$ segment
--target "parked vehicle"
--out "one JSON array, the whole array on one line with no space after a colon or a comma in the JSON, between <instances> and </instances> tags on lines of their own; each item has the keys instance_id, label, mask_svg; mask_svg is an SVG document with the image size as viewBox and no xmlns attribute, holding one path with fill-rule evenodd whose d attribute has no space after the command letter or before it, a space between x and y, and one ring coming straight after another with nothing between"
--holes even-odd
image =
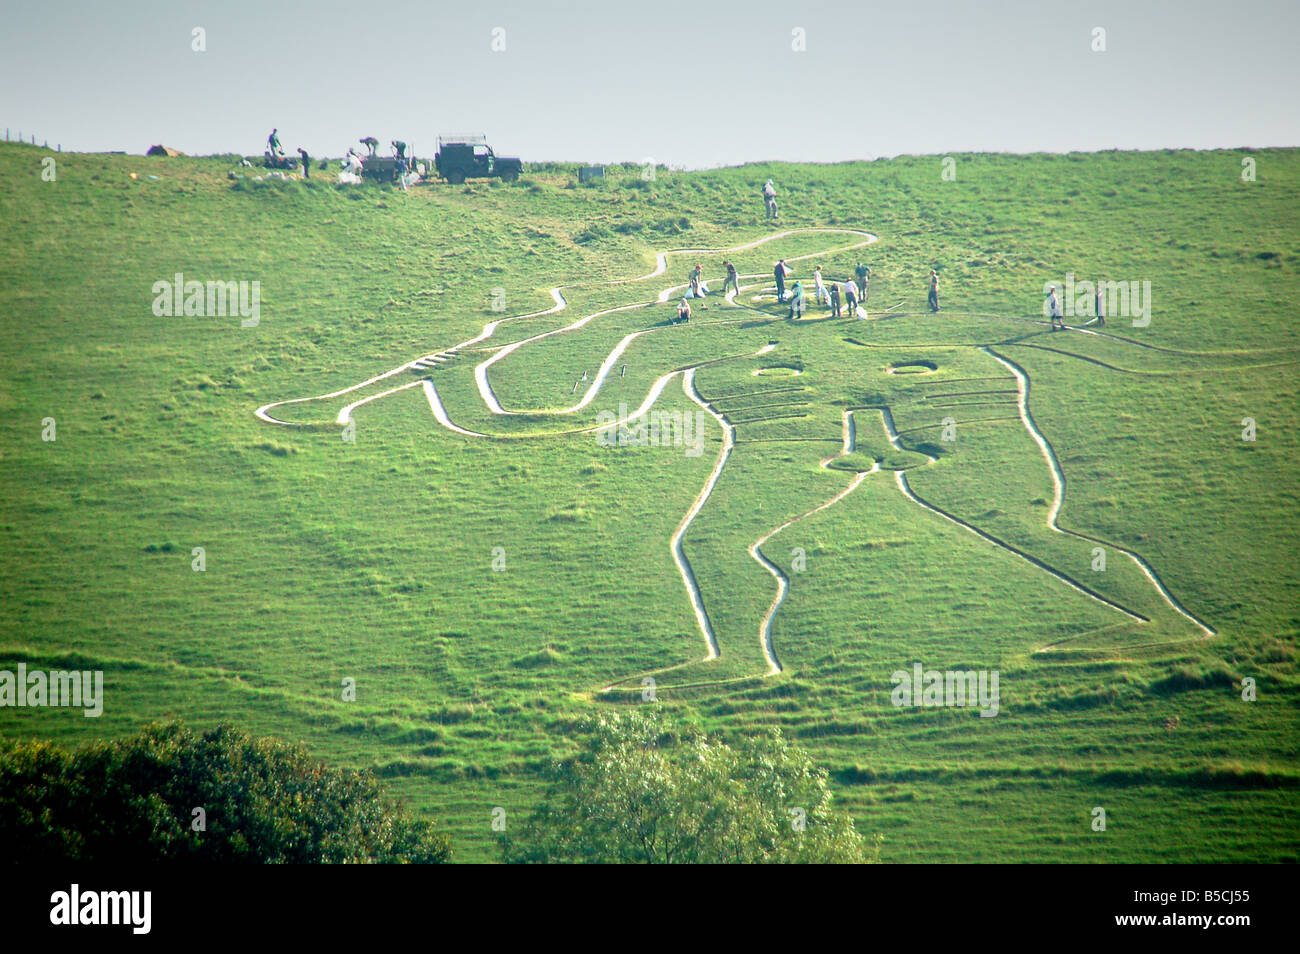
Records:
<instances>
[{"instance_id":1,"label":"parked vehicle","mask_svg":"<svg viewBox=\"0 0 1300 954\"><path fill-rule=\"evenodd\" d=\"M500 178L506 181L517 181L522 169L522 161L517 158L497 157L482 135L463 137L440 137L434 162L437 173L452 184L459 184L471 178Z\"/></svg>"}]
</instances>

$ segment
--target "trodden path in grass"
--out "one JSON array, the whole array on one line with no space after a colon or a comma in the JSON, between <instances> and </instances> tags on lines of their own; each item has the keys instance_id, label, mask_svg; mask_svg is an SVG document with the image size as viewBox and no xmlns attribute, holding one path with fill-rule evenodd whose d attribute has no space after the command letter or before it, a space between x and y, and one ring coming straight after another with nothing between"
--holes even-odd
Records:
<instances>
[{"instance_id":1,"label":"trodden path in grass","mask_svg":"<svg viewBox=\"0 0 1300 954\"><path fill-rule=\"evenodd\" d=\"M879 471L879 464L874 462L870 469L857 472L848 486L830 499L814 508L787 521L773 529L750 545L748 549L749 554L769 571L777 580L778 592L760 624L760 638L769 667L769 675L775 675L783 669L776 655L772 633L772 626L776 614L788 594L790 587L789 577L773 562L763 554L761 548L768 540L800 521L826 509L842 500L855 489L870 475ZM843 413L843 446L840 457L856 453L856 427L853 410L847 408ZM829 469L834 456L820 461L822 469Z\"/></svg>"},{"instance_id":2,"label":"trodden path in grass","mask_svg":"<svg viewBox=\"0 0 1300 954\"><path fill-rule=\"evenodd\" d=\"M554 304L549 308L487 322L479 334L442 350L428 353L353 385L326 393L271 403L258 408L254 414L264 422L286 426L306 426L301 422L286 421L272 416L273 409L307 402L328 400L358 391L400 374L429 370L490 339L500 327L509 323L552 315L568 308L563 289L620 286L646 282L665 273L669 255L710 254L733 254L796 235L825 234L857 236L857 240L848 244L788 258L792 262L863 248L878 241L877 235L861 230L838 228L787 229L743 244L721 248L676 248L655 253L657 267L645 275L632 279L558 286L548 290ZM666 301L677 291L687 288L686 284L675 284L661 290L652 302L639 302L591 313L566 326L502 346L494 356L475 367L475 381L485 405L493 414L571 414L587 406L596 395L621 354L634 339L649 330L629 335L612 350L581 400L573 407L536 412L503 408L491 388L488 372L492 365L530 343L583 328L595 318ZM345 406L335 417L337 423L347 425L353 408L404 389L403 386ZM761 275L744 275L745 279L765 277ZM734 302L735 292L724 297Z\"/></svg>"},{"instance_id":3,"label":"trodden path in grass","mask_svg":"<svg viewBox=\"0 0 1300 954\"><path fill-rule=\"evenodd\" d=\"M443 350L426 354L357 384L324 394L275 402L256 409L259 420L292 427L304 424L277 419L270 412L278 408L352 395L407 372L421 375L417 379L362 396L341 406L333 423L347 426L357 408L415 387L421 387L435 421L443 428L466 437L485 439L516 439L584 433L626 425L646 416L674 377L681 374L683 393L718 422L724 439L713 469L668 541L706 647L703 659L615 680L598 691L607 692L625 688L631 680L664 675L718 660L724 653L695 573L685 551L684 536L709 500L736 446L735 423L700 395L695 382L696 369L706 364L762 355L772 350L771 343L756 351L727 355L668 370L653 381L638 408L614 422L536 433L489 433L456 425L447 410L430 374L467 350L494 352L474 367L474 385L485 409L493 415L559 419L580 413L593 402L630 346L640 337L664 329L652 326L626 334L608 351L579 400L562 408L514 409L503 406L492 387L490 373L494 365L540 341L580 331L602 318L665 302L688 286L676 283L660 290L653 299L593 311L566 325L493 348L489 341L507 323L553 315L569 307L563 289L633 286L665 274L671 255L732 254L803 233L854 236L852 243L785 259L794 262L865 247L877 241L876 235L856 229L814 228L784 230L744 244L717 249L685 248L656 252L656 269L638 278L550 288L552 307L491 321L475 336ZM1210 637L1216 631L1184 609L1146 560L1132 550L1060 527L1057 520L1064 498L1065 478L1051 445L1036 426L1028 410L1029 377L1023 368L983 344L977 348L1007 368L1015 378L1019 420L1038 446L1051 472L1054 492L1046 524L1054 532L1111 546L1129 556L1168 605ZM882 468L877 460L870 469L855 471L849 484L829 499L771 529L746 547L748 554L774 577L778 590L758 626L758 639L767 670L760 674L698 679L664 688L684 688L740 682L784 672L774 645L773 622L790 591L790 578L761 551L764 544L788 528L836 504ZM897 468L894 481L906 499L970 531L1000 549L1020 557L1075 590L1141 624L1151 620L1094 590L1037 557L1000 539L923 498L911 490L904 468ZM843 457L856 452L856 412L869 408L843 409ZM876 407L890 445L905 453L888 406ZM1130 339L1080 328L1083 333L1155 350L1166 351ZM736 301L738 288L722 296L729 305L754 310ZM1030 322L1035 320L988 314L990 318ZM819 463L828 470L834 456ZM924 453L925 465L938 460ZM767 312L756 311L765 320L773 320ZM746 281L765 275L743 275Z\"/></svg>"},{"instance_id":4,"label":"trodden path in grass","mask_svg":"<svg viewBox=\"0 0 1300 954\"><path fill-rule=\"evenodd\" d=\"M685 533L708 500L734 446L734 428L703 399L695 388L694 376L699 364L668 371L653 382L639 408L615 422L557 432L561 434L582 433L625 425L646 416L672 378L681 373L684 393L716 419L724 432L724 444L714 468L671 537L669 547L684 584L706 645L705 661L717 659L722 653L683 543ZM494 354L474 367L474 382L485 407L494 415L571 416L591 404L629 346L640 337L658 329L650 328L626 334L607 354L581 398L571 406L556 409L522 410L504 408L491 387L489 372L494 365L531 344L559 335L576 332L602 317L645 307L649 302L636 302L589 313L569 324L494 349ZM488 322L479 334L443 350L423 355L357 384L319 395L276 402L258 408L255 415L264 422L288 426L304 426L272 416L274 409L315 401L328 400L357 392L405 373L431 371L465 351L484 344L506 323L552 315L569 307L562 290L573 285L550 288L553 307ZM649 281L667 272L670 255L733 254L799 234L849 235L854 242L785 259L792 262L863 248L877 241L877 236L861 230L833 228L785 229L750 242L719 249L681 248L655 252L656 268L637 279L593 284L618 286ZM356 408L417 386L421 387L436 423L466 437L524 439L532 435L490 434L461 427L452 420L431 377L424 377L348 402L335 414L334 423L347 426ZM771 645L771 622L788 586L787 580L759 628L772 674L781 671ZM660 290L652 303L663 303L688 286L676 283ZM716 360L763 355L773 349L769 344L752 353L728 356ZM779 570L757 551L757 543L749 552L781 577ZM737 288L722 296L729 304L749 308L736 302ZM766 277L760 274L740 276L746 280Z\"/></svg>"},{"instance_id":5,"label":"trodden path in grass","mask_svg":"<svg viewBox=\"0 0 1300 954\"><path fill-rule=\"evenodd\" d=\"M1021 420L1042 452L1052 474L1054 495L1047 517L1047 524L1053 531L1113 548L1125 554L1136 564L1170 607L1201 629L1206 637L1215 636L1215 630L1206 623L1193 615L1177 600L1147 561L1135 552L1112 542L1104 541L1092 536L1063 528L1058 523L1059 514L1064 502L1066 479L1058 459L1050 443L1037 427L1028 408L1030 385L1029 375L1021 366L987 347L980 348L1009 370L1017 379L1017 404Z\"/></svg>"}]
</instances>

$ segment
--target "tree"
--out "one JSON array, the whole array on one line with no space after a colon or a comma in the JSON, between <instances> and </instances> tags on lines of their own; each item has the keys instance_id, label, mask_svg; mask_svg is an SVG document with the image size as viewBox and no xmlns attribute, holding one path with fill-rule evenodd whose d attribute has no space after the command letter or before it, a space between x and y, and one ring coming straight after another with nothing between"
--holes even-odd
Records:
<instances>
[{"instance_id":1,"label":"tree","mask_svg":"<svg viewBox=\"0 0 1300 954\"><path fill-rule=\"evenodd\" d=\"M372 775L330 768L311 759L302 747L251 736L225 723L201 735L179 723L148 726L136 737L70 750L43 741L0 746L0 840L10 861L90 861L135 862L182 861L306 863L441 862L449 859L449 842L426 821L409 818L385 799Z\"/></svg>"},{"instance_id":2,"label":"tree","mask_svg":"<svg viewBox=\"0 0 1300 954\"><path fill-rule=\"evenodd\" d=\"M587 725L588 735L578 756L554 766L550 788L518 834L503 837L502 856L509 862L685 863L768 862L874 862L879 847L867 845L846 813L835 811L825 773L814 766L807 754L776 731L749 739L734 747L700 736L682 739L664 731L658 718L616 713L601 715Z\"/></svg>"}]
</instances>

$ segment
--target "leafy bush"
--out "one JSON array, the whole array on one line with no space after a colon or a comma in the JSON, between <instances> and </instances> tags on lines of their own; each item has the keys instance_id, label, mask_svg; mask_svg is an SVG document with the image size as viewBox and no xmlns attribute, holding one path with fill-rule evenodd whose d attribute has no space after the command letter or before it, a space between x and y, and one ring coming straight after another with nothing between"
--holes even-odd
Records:
<instances>
[{"instance_id":1,"label":"leafy bush","mask_svg":"<svg viewBox=\"0 0 1300 954\"><path fill-rule=\"evenodd\" d=\"M125 741L101 742L74 752L46 742L9 744L0 749L0 840L10 861L168 862L185 861L272 863L445 862L450 856L448 841L427 822L409 818L386 801L372 775L330 768L311 759L302 748L270 739L255 739L227 724L201 735L177 722L151 726ZM196 807L204 810L206 830L194 831Z\"/></svg>"},{"instance_id":2,"label":"leafy bush","mask_svg":"<svg viewBox=\"0 0 1300 954\"><path fill-rule=\"evenodd\" d=\"M877 848L870 849L847 814L834 810L825 772L815 767L806 753L776 733L752 738L735 748L700 735L681 739L664 730L656 717L616 713L599 716L587 724L587 743L574 759L554 766L552 785L518 835L506 835L501 842L503 858L511 862L677 863L832 862L866 862L875 860Z\"/></svg>"}]
</instances>

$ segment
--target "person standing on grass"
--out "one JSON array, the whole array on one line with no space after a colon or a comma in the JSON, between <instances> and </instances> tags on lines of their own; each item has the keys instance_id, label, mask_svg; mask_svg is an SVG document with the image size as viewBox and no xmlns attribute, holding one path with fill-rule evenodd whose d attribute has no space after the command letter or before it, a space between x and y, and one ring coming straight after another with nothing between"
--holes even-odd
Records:
<instances>
[{"instance_id":1,"label":"person standing on grass","mask_svg":"<svg viewBox=\"0 0 1300 954\"><path fill-rule=\"evenodd\" d=\"M936 270L932 268L930 272L928 298L928 304L931 311L937 313L940 309L938 295L938 276Z\"/></svg>"},{"instance_id":2,"label":"person standing on grass","mask_svg":"<svg viewBox=\"0 0 1300 954\"><path fill-rule=\"evenodd\" d=\"M785 303L785 279L789 271L784 258L776 263L774 270L774 275L776 283L777 295L777 299L778 303Z\"/></svg>"},{"instance_id":3,"label":"person standing on grass","mask_svg":"<svg viewBox=\"0 0 1300 954\"><path fill-rule=\"evenodd\" d=\"M272 132L268 137L267 143L269 151L273 157L277 157L283 155L279 138L278 137L278 128L273 128Z\"/></svg>"},{"instance_id":4,"label":"person standing on grass","mask_svg":"<svg viewBox=\"0 0 1300 954\"><path fill-rule=\"evenodd\" d=\"M407 179L407 161L403 156L396 159L396 167L397 179L404 191L409 191Z\"/></svg>"},{"instance_id":5,"label":"person standing on grass","mask_svg":"<svg viewBox=\"0 0 1300 954\"><path fill-rule=\"evenodd\" d=\"M792 293L790 301L790 311L787 319L802 318L805 300L804 291L801 282L796 281L792 288Z\"/></svg>"},{"instance_id":6,"label":"person standing on grass","mask_svg":"<svg viewBox=\"0 0 1300 954\"><path fill-rule=\"evenodd\" d=\"M705 297L708 293L707 285L704 281L702 271L702 265L697 263L692 272L692 277L693 287L697 297Z\"/></svg>"},{"instance_id":7,"label":"person standing on grass","mask_svg":"<svg viewBox=\"0 0 1300 954\"><path fill-rule=\"evenodd\" d=\"M857 304L857 287L853 281L844 281L844 305L845 317L855 317Z\"/></svg>"},{"instance_id":8,"label":"person standing on grass","mask_svg":"<svg viewBox=\"0 0 1300 954\"><path fill-rule=\"evenodd\" d=\"M309 179L309 175L310 157L304 148L300 147L297 150L300 155L301 159L304 179Z\"/></svg>"},{"instance_id":9,"label":"person standing on grass","mask_svg":"<svg viewBox=\"0 0 1300 954\"><path fill-rule=\"evenodd\" d=\"M855 274L859 288L859 296L862 301L866 300L867 286L869 278L869 267L860 262L855 268Z\"/></svg>"},{"instance_id":10,"label":"person standing on grass","mask_svg":"<svg viewBox=\"0 0 1300 954\"><path fill-rule=\"evenodd\" d=\"M1104 303L1104 294L1102 290L1102 284L1100 280L1096 284L1095 309L1096 316L1099 326L1105 326L1105 321L1104 312L1105 308Z\"/></svg>"},{"instance_id":11,"label":"person standing on grass","mask_svg":"<svg viewBox=\"0 0 1300 954\"><path fill-rule=\"evenodd\" d=\"M726 278L724 282L723 294L725 299L728 287L735 289L737 296L739 292L738 277L738 273L733 263L728 261L724 263L726 270Z\"/></svg>"},{"instance_id":12,"label":"person standing on grass","mask_svg":"<svg viewBox=\"0 0 1300 954\"><path fill-rule=\"evenodd\" d=\"M823 279L821 266L817 265L814 269L813 274L815 290L815 300L819 305L827 302L827 294Z\"/></svg>"},{"instance_id":13,"label":"person standing on grass","mask_svg":"<svg viewBox=\"0 0 1300 954\"><path fill-rule=\"evenodd\" d=\"M863 263L858 266L861 271L858 276L860 287L860 300L859 305L861 312L857 317L861 320L867 319L867 306L870 276L870 268Z\"/></svg>"},{"instance_id":14,"label":"person standing on grass","mask_svg":"<svg viewBox=\"0 0 1300 954\"><path fill-rule=\"evenodd\" d=\"M1059 323L1060 330L1066 330L1066 326L1063 320L1061 303L1055 286L1051 286L1047 301L1050 317L1051 330L1056 331Z\"/></svg>"},{"instance_id":15,"label":"person standing on grass","mask_svg":"<svg viewBox=\"0 0 1300 954\"><path fill-rule=\"evenodd\" d=\"M832 282L830 287L829 298L832 319L841 317L841 304L840 287L837 282Z\"/></svg>"},{"instance_id":16,"label":"person standing on grass","mask_svg":"<svg viewBox=\"0 0 1300 954\"><path fill-rule=\"evenodd\" d=\"M766 183L763 189L763 193L767 218L775 220L777 217L776 192L773 181L770 178Z\"/></svg>"}]
</instances>

